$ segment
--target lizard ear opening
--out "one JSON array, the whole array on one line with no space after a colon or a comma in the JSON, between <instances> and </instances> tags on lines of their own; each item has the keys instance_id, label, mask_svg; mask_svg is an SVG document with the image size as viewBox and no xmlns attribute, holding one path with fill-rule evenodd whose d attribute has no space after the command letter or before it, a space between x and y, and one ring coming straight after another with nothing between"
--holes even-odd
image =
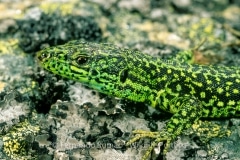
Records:
<instances>
[{"instance_id":1,"label":"lizard ear opening","mask_svg":"<svg viewBox=\"0 0 240 160\"><path fill-rule=\"evenodd\" d=\"M126 80L128 76L128 71L129 70L125 69L121 71L120 76L120 82L124 83Z\"/></svg>"}]
</instances>

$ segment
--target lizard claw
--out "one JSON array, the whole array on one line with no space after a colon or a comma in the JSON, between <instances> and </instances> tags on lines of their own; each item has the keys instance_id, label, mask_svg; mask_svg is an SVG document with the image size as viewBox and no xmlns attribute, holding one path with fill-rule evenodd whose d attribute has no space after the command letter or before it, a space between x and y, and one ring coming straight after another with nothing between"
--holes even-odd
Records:
<instances>
[{"instance_id":1,"label":"lizard claw","mask_svg":"<svg viewBox=\"0 0 240 160\"><path fill-rule=\"evenodd\" d=\"M142 158L142 160L147 160L151 153L153 149L157 146L159 142L163 142L164 140L166 143L163 152L164 156L166 154L170 146L170 144L172 140L173 139L171 134L170 134L165 130L164 130L160 132L155 132L140 130L134 130L132 133L136 135L125 144L128 146L129 146L135 142L143 138L151 138L155 140L151 143L151 144Z\"/></svg>"}]
</instances>

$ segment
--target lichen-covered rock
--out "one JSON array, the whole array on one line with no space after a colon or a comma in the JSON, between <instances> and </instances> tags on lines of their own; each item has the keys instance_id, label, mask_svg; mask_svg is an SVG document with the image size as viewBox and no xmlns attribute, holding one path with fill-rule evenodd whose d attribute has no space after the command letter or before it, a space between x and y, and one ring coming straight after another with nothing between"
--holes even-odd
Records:
<instances>
[{"instance_id":1,"label":"lichen-covered rock","mask_svg":"<svg viewBox=\"0 0 240 160\"><path fill-rule=\"evenodd\" d=\"M40 128L29 123L30 122L26 120L20 123L19 123L13 127L11 129L7 134L2 137L3 145L3 150L5 154L9 157L14 160L18 160L31 159L35 157L28 154L28 153L31 147L35 135L39 132Z\"/></svg>"},{"instance_id":2,"label":"lichen-covered rock","mask_svg":"<svg viewBox=\"0 0 240 160\"><path fill-rule=\"evenodd\" d=\"M88 41L99 41L102 35L102 31L92 17L85 17L74 15L66 15L64 16L59 13L50 13L52 14L41 13L39 19L29 17L28 19L21 20L17 20L18 28L17 32L19 39L19 46L26 52L31 52L38 51L44 45L48 45L52 46L53 45L62 44L70 40L77 39L82 39Z\"/></svg>"}]
</instances>

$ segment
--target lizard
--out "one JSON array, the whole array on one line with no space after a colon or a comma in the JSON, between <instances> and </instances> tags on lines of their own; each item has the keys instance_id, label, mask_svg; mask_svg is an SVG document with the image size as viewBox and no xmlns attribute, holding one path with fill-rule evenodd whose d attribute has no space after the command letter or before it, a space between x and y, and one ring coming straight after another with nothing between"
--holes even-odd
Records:
<instances>
[{"instance_id":1,"label":"lizard","mask_svg":"<svg viewBox=\"0 0 240 160\"><path fill-rule=\"evenodd\" d=\"M180 51L175 58L169 60L165 60L145 54L139 51L122 48L117 47L111 44L101 43L83 42L76 39L65 44L46 48L37 53L37 58L43 68L53 73L69 79L77 81L99 92L109 95L137 102L142 102L155 108L171 113L173 115L166 124L165 128L158 132L154 132L138 130L133 131L134 137L127 142L127 146L142 138L153 138L153 142L148 149L142 159L145 160L150 156L151 152L159 142L165 142L165 146L163 150L163 155L168 152L171 142L185 130L190 127L201 118L240 117L240 68L232 66L204 65L195 64L187 61L193 57L192 50Z\"/></svg>"}]
</instances>

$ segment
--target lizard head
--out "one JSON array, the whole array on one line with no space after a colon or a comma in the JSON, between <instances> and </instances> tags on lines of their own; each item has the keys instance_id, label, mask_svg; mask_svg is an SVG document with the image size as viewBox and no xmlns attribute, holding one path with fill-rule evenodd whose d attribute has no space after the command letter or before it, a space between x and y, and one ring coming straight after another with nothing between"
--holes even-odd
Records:
<instances>
[{"instance_id":1,"label":"lizard head","mask_svg":"<svg viewBox=\"0 0 240 160\"><path fill-rule=\"evenodd\" d=\"M108 44L103 44L89 43L77 41L71 41L63 45L52 47L47 48L42 50L37 53L37 57L43 67L47 70L55 74L80 82L85 85L102 93L141 102L146 102L147 99L153 99L148 97L151 96L152 98L152 90L149 86L151 85L151 78L147 78L147 75L149 75L148 59L147 55L125 49L121 49L112 45Z\"/></svg>"},{"instance_id":2,"label":"lizard head","mask_svg":"<svg viewBox=\"0 0 240 160\"><path fill-rule=\"evenodd\" d=\"M127 66L124 55L119 53L119 48L116 48L111 45L107 44L101 44L89 43L77 41L72 41L63 45L46 48L42 50L37 53L37 57L41 65L47 70L53 73L82 83L92 88L104 93L108 93L117 88L116 85L117 85L125 81L127 76Z\"/></svg>"}]
</instances>

